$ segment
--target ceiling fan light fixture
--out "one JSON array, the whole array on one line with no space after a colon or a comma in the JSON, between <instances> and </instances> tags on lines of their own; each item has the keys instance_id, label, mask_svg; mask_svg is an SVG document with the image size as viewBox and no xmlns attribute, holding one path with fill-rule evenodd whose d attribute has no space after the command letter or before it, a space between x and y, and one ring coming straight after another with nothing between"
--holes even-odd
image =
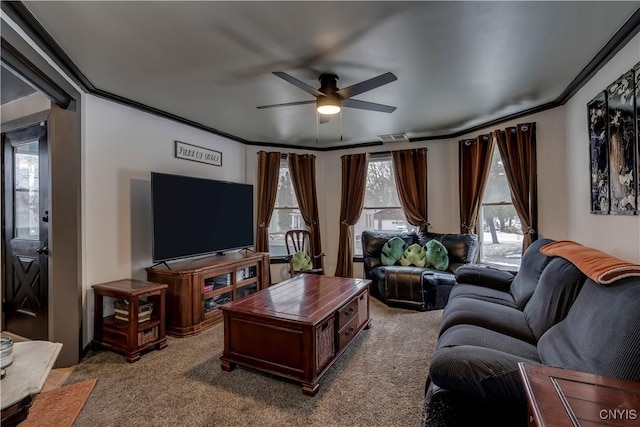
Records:
<instances>
[{"instance_id":1,"label":"ceiling fan light fixture","mask_svg":"<svg viewBox=\"0 0 640 427\"><path fill-rule=\"evenodd\" d=\"M340 99L335 95L328 95L326 96L319 96L316 103L317 105L317 111L319 114L330 115L338 114L341 110L341 106Z\"/></svg>"}]
</instances>

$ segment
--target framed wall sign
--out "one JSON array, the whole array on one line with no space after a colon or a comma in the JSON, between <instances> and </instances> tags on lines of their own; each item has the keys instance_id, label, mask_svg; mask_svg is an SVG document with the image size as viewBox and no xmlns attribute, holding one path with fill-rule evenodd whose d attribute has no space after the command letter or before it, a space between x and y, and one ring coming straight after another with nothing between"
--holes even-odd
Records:
<instances>
[{"instance_id":1,"label":"framed wall sign","mask_svg":"<svg viewBox=\"0 0 640 427\"><path fill-rule=\"evenodd\" d=\"M202 147L175 140L175 157L188 160L204 163L217 166L222 166L222 152L217 151Z\"/></svg>"}]
</instances>

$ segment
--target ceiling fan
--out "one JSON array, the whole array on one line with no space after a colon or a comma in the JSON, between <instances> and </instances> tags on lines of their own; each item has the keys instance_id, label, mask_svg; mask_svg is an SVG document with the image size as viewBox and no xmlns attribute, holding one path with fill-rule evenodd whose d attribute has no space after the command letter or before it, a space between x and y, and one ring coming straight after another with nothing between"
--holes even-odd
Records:
<instances>
[{"instance_id":1,"label":"ceiling fan","mask_svg":"<svg viewBox=\"0 0 640 427\"><path fill-rule=\"evenodd\" d=\"M396 107L364 101L352 99L352 97L392 82L398 79L393 73L389 72L342 89L338 89L337 84L338 76L330 73L324 73L320 75L319 79L321 87L316 89L284 72L278 71L272 73L317 98L314 100L259 106L256 108L263 109L316 103L317 112L320 114L320 123L325 123L329 121L330 116L336 114L341 111L341 107L353 108L387 113L391 113L395 111Z\"/></svg>"}]
</instances>

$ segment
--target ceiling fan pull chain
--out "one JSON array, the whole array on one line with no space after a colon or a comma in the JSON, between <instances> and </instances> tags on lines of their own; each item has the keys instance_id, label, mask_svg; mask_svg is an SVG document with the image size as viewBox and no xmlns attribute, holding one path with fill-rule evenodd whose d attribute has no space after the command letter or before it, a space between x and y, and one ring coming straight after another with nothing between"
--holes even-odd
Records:
<instances>
[{"instance_id":1,"label":"ceiling fan pull chain","mask_svg":"<svg viewBox=\"0 0 640 427\"><path fill-rule=\"evenodd\" d=\"M343 139L343 114L341 109L340 114L340 129L341 133L340 140L342 143Z\"/></svg>"},{"instance_id":2,"label":"ceiling fan pull chain","mask_svg":"<svg viewBox=\"0 0 640 427\"><path fill-rule=\"evenodd\" d=\"M319 142L319 121L320 119L319 114L316 110L316 144L320 143Z\"/></svg>"}]
</instances>

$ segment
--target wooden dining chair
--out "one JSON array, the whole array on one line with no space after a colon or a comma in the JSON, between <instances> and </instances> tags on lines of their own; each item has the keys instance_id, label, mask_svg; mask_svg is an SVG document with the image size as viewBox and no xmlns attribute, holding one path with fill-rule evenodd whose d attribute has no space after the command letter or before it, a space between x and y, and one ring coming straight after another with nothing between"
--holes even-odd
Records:
<instances>
[{"instance_id":1,"label":"wooden dining chair","mask_svg":"<svg viewBox=\"0 0 640 427\"><path fill-rule=\"evenodd\" d=\"M324 275L324 267L323 260L325 255L324 252L317 254L311 253L313 252L310 233L306 230L300 229L290 230L285 233L285 241L289 263L289 269L291 276L303 273ZM294 255L299 252L303 252L311 258L312 268L307 270L298 270L294 269Z\"/></svg>"}]
</instances>

